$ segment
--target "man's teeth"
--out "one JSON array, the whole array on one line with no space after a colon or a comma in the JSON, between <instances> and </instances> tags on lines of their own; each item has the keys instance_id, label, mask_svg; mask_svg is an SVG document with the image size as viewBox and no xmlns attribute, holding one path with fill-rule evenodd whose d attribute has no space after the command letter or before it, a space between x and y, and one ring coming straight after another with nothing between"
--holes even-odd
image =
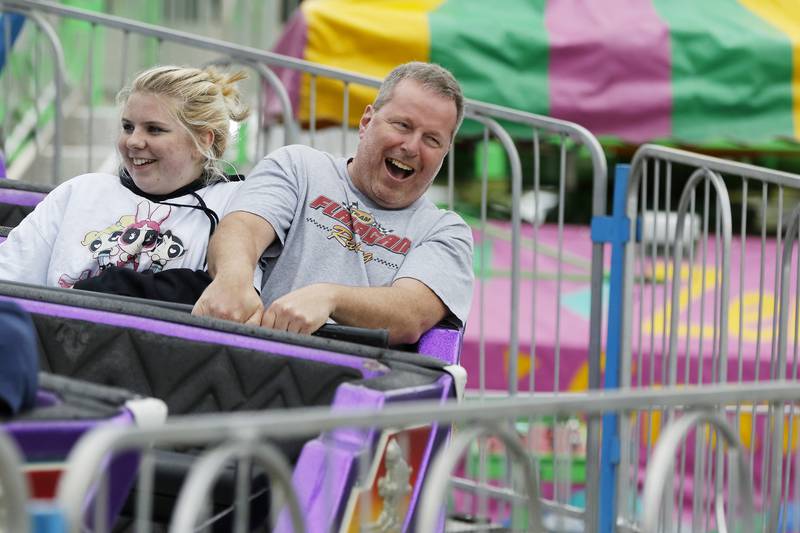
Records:
<instances>
[{"instance_id":1,"label":"man's teeth","mask_svg":"<svg viewBox=\"0 0 800 533\"><path fill-rule=\"evenodd\" d=\"M389 157L389 161L396 166L401 169L408 172L414 170L409 166L395 159Z\"/></svg>"},{"instance_id":2,"label":"man's teeth","mask_svg":"<svg viewBox=\"0 0 800 533\"><path fill-rule=\"evenodd\" d=\"M139 166L139 165L143 165L151 162L155 160L150 159L134 158L132 158L132 160L133 164Z\"/></svg>"}]
</instances>

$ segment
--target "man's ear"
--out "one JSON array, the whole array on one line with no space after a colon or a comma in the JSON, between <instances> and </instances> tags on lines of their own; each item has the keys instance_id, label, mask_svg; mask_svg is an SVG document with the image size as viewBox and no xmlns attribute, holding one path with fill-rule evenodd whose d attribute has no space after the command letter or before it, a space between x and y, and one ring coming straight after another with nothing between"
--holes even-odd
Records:
<instances>
[{"instance_id":1,"label":"man's ear","mask_svg":"<svg viewBox=\"0 0 800 533\"><path fill-rule=\"evenodd\" d=\"M374 114L374 109L372 105L367 105L363 114L359 122L359 138L363 137L363 135Z\"/></svg>"}]
</instances>

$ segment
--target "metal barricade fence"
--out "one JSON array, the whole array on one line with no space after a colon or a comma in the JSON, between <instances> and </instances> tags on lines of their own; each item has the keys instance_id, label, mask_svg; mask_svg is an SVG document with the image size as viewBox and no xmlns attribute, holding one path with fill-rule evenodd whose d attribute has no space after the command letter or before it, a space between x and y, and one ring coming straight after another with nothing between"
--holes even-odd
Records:
<instances>
[{"instance_id":1,"label":"metal barricade fence","mask_svg":"<svg viewBox=\"0 0 800 533\"><path fill-rule=\"evenodd\" d=\"M434 459L423 489L417 521L410 530L431 532L441 530L444 508L452 508L461 488L451 476L468 458L467 449L482 437L491 436L516 465L500 483L477 484L478 502L468 524L449 518L445 531L512 531L557 532L590 531L577 511L541 497L546 484L521 443L531 436L514 427L521 420L534 421L549 418L596 419L611 411L621 418L634 418L645 412L662 412L669 419L650 457L638 510L641 525L620 528L629 531L797 531L798 495L794 493L780 503L774 528L767 527L760 513L748 471L752 469L751 455L745 451L736 427L737 411L744 405L753 405L768 418L766 426L794 412L800 401L800 390L792 383L780 381L768 383L722 384L705 387L675 387L565 394L548 398L521 396L471 405L418 403L386 408L379 419L366 410L332 413L325 409L308 409L265 414L208 415L176 419L156 429L129 429L105 427L91 433L75 448L59 490L58 505L65 514L70 531L79 531L89 515L103 516L85 505L89 495L108 486L103 481L103 466L110 454L134 450L142 453L142 466L137 490L137 531L151 531L147 516L151 508L152 446L210 444L214 446L195 462L172 518L170 531L191 531L204 521L204 503L215 477L225 463L232 461L240 472L259 464L270 474L272 484L286 490L286 505L274 531L319 531L319 524L303 524L303 510L296 507L286 463L264 439L276 440L287 437L368 428L395 429L432 423L457 424L466 429L457 433L453 443ZM702 499L686 498L686 480L675 466L698 438L719 452L722 459L708 465L704 473ZM241 483L237 491L234 531L246 531L248 486ZM337 531L384 531L371 515L361 514L351 529L331 528ZM370 467L368 459L359 462L355 479L364 480ZM278 515L280 506L273 494L273 513ZM383 473L387 484L394 482L388 469ZM94 531L106 531L98 521L94 523ZM567 446L560 451L566 456L575 452ZM359 498L369 500L370 494L363 491ZM318 497L324 498L325 486L321 486Z\"/></svg>"},{"instance_id":2,"label":"metal barricade fence","mask_svg":"<svg viewBox=\"0 0 800 533\"><path fill-rule=\"evenodd\" d=\"M798 376L798 352L800 348L798 313L800 301L800 266L796 257L795 247L800 229L800 207L795 206L787 220L783 248L778 250L780 265L779 279L780 293L776 295L777 305L779 309L777 321L777 352L774 364L771 368L771 378L796 380ZM782 502L789 498L792 493L797 497L800 478L797 474L800 464L786 456L786 442L774 437L772 444L769 470L766 477L769 482L768 492L773 513L770 517L770 524L776 524L781 517L775 515ZM793 410L785 417L777 417L774 432L778 435L788 435L788 449L792 449L797 446L798 421Z\"/></svg>"},{"instance_id":3,"label":"metal barricade fence","mask_svg":"<svg viewBox=\"0 0 800 533\"><path fill-rule=\"evenodd\" d=\"M536 215L543 208L542 157L547 135L555 135L555 149L559 162L555 196L557 208L556 224L544 228L536 218L522 222L520 218L522 186L512 174L512 213L510 243L503 243L497 236L498 224L487 217L487 168L482 171L481 215L476 227L477 285L465 341L462 359L468 365L477 345L478 374L477 395L485 398L485 391L498 388L491 378L502 360L507 367L507 392L513 396L517 391L558 393L573 388L600 388L600 353L602 316L603 243L590 241L589 227L579 228L564 225L564 215L570 204L566 196L568 144L572 143L587 148L592 162L593 194L592 217L605 215L606 163L597 140L587 131L576 124L475 104L467 116L491 118L490 126L496 118L505 125L529 128L533 158L529 185ZM585 486L585 509L573 509L573 514L586 518L589 530L595 529L599 472L599 426L597 420L554 420L527 425L529 433L550 432L538 442L527 441L529 451L536 459L536 469L545 468L552 480L547 493L557 504L566 507L572 503L572 486ZM484 446L473 450L475 469L461 481L467 484L484 482L487 477L497 478L501 456ZM585 454L578 458L557 458L559 432L573 431L585 445ZM492 250L495 256L502 252L511 253L511 279L505 284L488 273L496 267L489 264ZM589 320L576 322L574 312L566 303L566 293L585 291L589 305L584 311ZM574 367L562 369L562 341L569 344L568 360ZM586 382L575 386L576 367L586 370ZM507 293L510 305L507 316L496 300ZM512 161L516 151L510 140L504 144ZM496 128L491 132L503 141L502 131ZM487 145L489 132L484 129L483 150ZM448 167L449 183L453 182L452 164ZM502 313L509 322L497 320L497 313ZM497 341L498 334L508 338Z\"/></svg>"},{"instance_id":4,"label":"metal barricade fence","mask_svg":"<svg viewBox=\"0 0 800 533\"><path fill-rule=\"evenodd\" d=\"M472 313L468 321L462 361L472 374L468 385L482 395L497 390L513 394L520 390L558 392L599 387L602 310L603 242L592 242L588 227L569 226L565 221L575 197L568 192L579 189L574 161L579 150L588 155L592 193L591 214L596 217L606 214L606 159L595 136L576 124L470 100L465 103L466 118L480 124L475 151L453 149L440 179L446 181L446 196L440 201L451 208L458 200L456 194L463 186L464 168L475 167L474 175L481 191L473 220L476 248L477 285ZM243 46L37 0L3 1L2 8L28 14L39 13L43 19L85 23L90 34L117 35L120 59L111 76L122 86L140 66L133 51L148 46L154 47L156 60L166 61L178 48L216 57L213 62L244 65L256 71L261 82L272 87L285 129L284 144L298 140L345 156L353 149L356 137L351 120L361 110L351 110L351 93L375 90L378 80ZM271 71L283 69L310 77L307 101L299 103L311 111L306 132L296 131L290 99ZM587 484L587 516L594 517L599 447L599 427L586 427L587 454L584 472L573 480L557 480L564 484ZM501 160L505 161L509 188L501 219L491 219L489 152L499 145ZM272 104L260 96L253 107L259 122L255 156L278 144L265 136L276 129L265 122ZM337 128L323 129L316 119L317 100L340 98L341 121ZM97 80L89 74L82 89L91 119ZM98 61L90 37L86 50L88 66ZM542 226L548 209L556 209L552 226ZM529 132L515 142L506 130ZM92 126L87 127L87 147L92 146ZM92 166L91 148L87 148L86 170ZM246 170L252 159L242 163L240 170ZM483 465L487 459L485 451L479 453ZM552 434L546 448L555 447ZM54 180L66 177L55 170ZM554 469L557 478L566 470ZM521 158L518 146L527 149Z\"/></svg>"},{"instance_id":5,"label":"metal barricade fence","mask_svg":"<svg viewBox=\"0 0 800 533\"><path fill-rule=\"evenodd\" d=\"M35 24L24 28L19 40L25 47L26 58L14 73L8 67L3 73L3 110L4 153L12 162L9 174L31 181L54 185L80 173L102 169L115 171L114 148L107 142L115 137L119 125L114 97L117 92L132 80L134 74L155 64L168 62L221 65L250 70L256 87L271 87L285 126L282 139L286 145L297 141L297 131L292 116L291 105L283 85L261 59L268 56L279 66L282 62L279 56L244 46L118 17L47 2L22 1L18 2L0 2L0 12L23 14ZM248 145L255 154L266 150L268 130L264 123L266 100L254 89L247 102L253 111L252 133L248 136L240 129L241 143L228 151L229 171L246 171L253 162L242 155ZM11 95L32 95L30 100L11 101ZM64 124L67 114L76 119L69 128ZM7 45L4 49L6 64L13 52ZM50 54L43 53L43 41Z\"/></svg>"},{"instance_id":6,"label":"metal barricade fence","mask_svg":"<svg viewBox=\"0 0 800 533\"><path fill-rule=\"evenodd\" d=\"M644 145L635 153L625 194L625 216L630 238L624 247L624 278L618 305L612 296L609 312L617 315L620 327L619 378L621 388L720 383L739 383L796 377L796 371L788 368L785 354L778 351L779 305L793 306L789 292L781 299L780 269L784 222L784 198L800 189L800 176L659 146ZM755 406L739 405L732 420L736 433L741 434L752 466L749 475L759 504L756 511L765 511L772 531L776 530L778 503L787 496L792 465L781 441L782 417L772 432ZM632 419L619 419L620 460L615 488L613 474L604 476L600 486L615 492L615 522L636 525L635 496L643 463L659 439L666 414L642 412ZM705 498L703 479L720 458L704 435L682 453L676 470L694 481L687 488L695 506ZM614 440L613 427L603 437ZM604 457L604 467L614 460Z\"/></svg>"}]
</instances>

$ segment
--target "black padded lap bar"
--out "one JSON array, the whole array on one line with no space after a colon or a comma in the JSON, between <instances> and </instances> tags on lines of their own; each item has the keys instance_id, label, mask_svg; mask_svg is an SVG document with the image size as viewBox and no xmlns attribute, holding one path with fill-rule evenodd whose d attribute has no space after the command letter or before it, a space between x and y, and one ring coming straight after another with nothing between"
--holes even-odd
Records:
<instances>
[{"instance_id":1,"label":"black padded lap bar","mask_svg":"<svg viewBox=\"0 0 800 533\"><path fill-rule=\"evenodd\" d=\"M30 285L18 283L0 282L0 296L53 303L73 307L134 316L151 318L164 323L180 324L261 339L274 341L286 344L380 360L389 364L393 361L410 362L426 368L440 369L446 365L436 358L387 348L368 346L339 340L277 331L206 317L193 316L184 311L186 306L176 306L168 303L154 302L134 298L66 289Z\"/></svg>"},{"instance_id":2,"label":"black padded lap bar","mask_svg":"<svg viewBox=\"0 0 800 533\"><path fill-rule=\"evenodd\" d=\"M47 372L127 389L142 395L160 398L167 403L171 415L322 405L329 405L338 384L361 379L361 373L354 369L325 363L272 355L245 349L192 341L131 329L73 319L57 318L38 314L32 316L40 339L40 367Z\"/></svg>"},{"instance_id":3,"label":"black padded lap bar","mask_svg":"<svg viewBox=\"0 0 800 533\"><path fill-rule=\"evenodd\" d=\"M13 418L14 422L27 421L102 419L113 417L127 401L139 397L128 390L94 384L41 372L39 376L39 387L55 396L58 400L55 404L47 406L38 406L32 410L24 411Z\"/></svg>"},{"instance_id":4,"label":"black padded lap bar","mask_svg":"<svg viewBox=\"0 0 800 533\"><path fill-rule=\"evenodd\" d=\"M14 227L34 209L35 205L32 205L31 197L41 197L51 191L54 188L50 186L32 184L6 179L0 179L0 226ZM19 195L25 196L26 198L18 198ZM3 189L10 191L4 194ZM10 194L12 198L5 198Z\"/></svg>"},{"instance_id":5,"label":"black padded lap bar","mask_svg":"<svg viewBox=\"0 0 800 533\"><path fill-rule=\"evenodd\" d=\"M34 206L26 206L0 203L0 225L10 227L12 228L18 225L29 213L33 211Z\"/></svg>"},{"instance_id":6,"label":"black padded lap bar","mask_svg":"<svg viewBox=\"0 0 800 533\"><path fill-rule=\"evenodd\" d=\"M329 404L339 384L350 381L379 390L385 390L432 383L442 375L443 362L422 355L252 327L226 321L194 316L163 306L152 305L136 299L10 283L0 283L0 295L43 305L46 309L33 313L40 346L42 371L127 389L138 394L160 398L167 403L171 415L321 405ZM340 362L336 354L379 360L389 373L364 377L357 364ZM249 338L278 342L289 350L274 354L239 346ZM205 341L201 336L209 331L235 335L239 341L229 344ZM309 349L331 353L330 357L318 359L285 355L290 352L307 353ZM176 328L194 328L189 338L170 334ZM68 310L66 317L51 314L53 305ZM81 313L93 317L80 319Z\"/></svg>"},{"instance_id":7,"label":"black padded lap bar","mask_svg":"<svg viewBox=\"0 0 800 533\"><path fill-rule=\"evenodd\" d=\"M0 179L0 189L7 189L40 193L47 194L53 190L54 186L29 183L10 179Z\"/></svg>"}]
</instances>

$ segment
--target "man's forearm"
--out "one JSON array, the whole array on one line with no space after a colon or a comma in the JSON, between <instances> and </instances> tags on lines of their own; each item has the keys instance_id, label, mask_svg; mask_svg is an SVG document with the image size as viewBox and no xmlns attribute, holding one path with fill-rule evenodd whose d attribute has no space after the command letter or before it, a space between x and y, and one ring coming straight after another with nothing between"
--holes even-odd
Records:
<instances>
[{"instance_id":1,"label":"man's forearm","mask_svg":"<svg viewBox=\"0 0 800 533\"><path fill-rule=\"evenodd\" d=\"M241 322L247 322L257 324L261 322L263 307L260 297L253 286L254 273L258 259L265 248L271 243L275 236L271 226L263 219L249 213L235 212L224 218L209 245L209 270L214 280L205 290L193 308L193 315L210 316Z\"/></svg>"},{"instance_id":2,"label":"man's forearm","mask_svg":"<svg viewBox=\"0 0 800 533\"><path fill-rule=\"evenodd\" d=\"M407 344L417 342L420 336L444 318L448 312L446 307L432 291L423 284L415 280L403 279L389 287L373 287L369 288L332 285L334 308L331 318L340 324L379 329L387 329L389 333L390 344Z\"/></svg>"},{"instance_id":3,"label":"man's forearm","mask_svg":"<svg viewBox=\"0 0 800 533\"><path fill-rule=\"evenodd\" d=\"M221 275L228 278L246 281L252 283L254 269L264 249L274 238L274 232L269 224L252 214L237 212L224 218L209 244L208 259L209 272L213 279ZM262 231L268 235L262 236Z\"/></svg>"}]
</instances>

